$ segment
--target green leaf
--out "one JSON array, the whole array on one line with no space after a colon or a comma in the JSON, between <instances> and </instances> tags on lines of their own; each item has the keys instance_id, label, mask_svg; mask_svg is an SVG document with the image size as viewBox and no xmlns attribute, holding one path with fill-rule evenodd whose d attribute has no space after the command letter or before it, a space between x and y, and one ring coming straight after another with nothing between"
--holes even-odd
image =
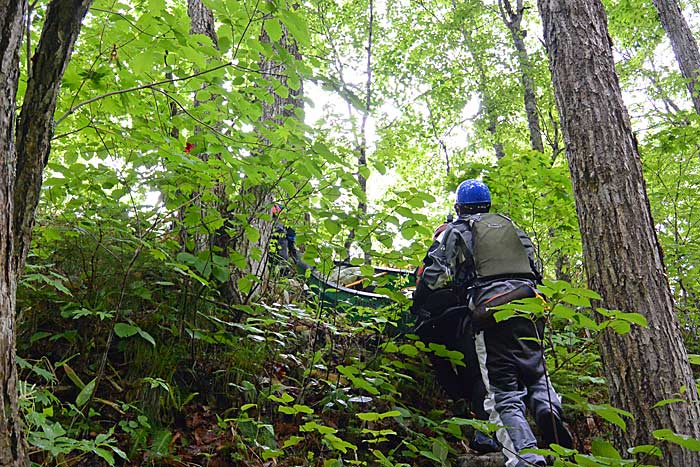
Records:
<instances>
[{"instance_id":1,"label":"green leaf","mask_svg":"<svg viewBox=\"0 0 700 467\"><path fill-rule=\"evenodd\" d=\"M600 467L603 465L609 465L607 464L602 464L593 457L588 455L577 454L574 457L576 464L581 467Z\"/></svg>"},{"instance_id":2,"label":"green leaf","mask_svg":"<svg viewBox=\"0 0 700 467\"><path fill-rule=\"evenodd\" d=\"M249 225L245 226L245 233L248 240L252 243L257 243L260 238L260 232L255 228Z\"/></svg>"},{"instance_id":3,"label":"green leaf","mask_svg":"<svg viewBox=\"0 0 700 467\"><path fill-rule=\"evenodd\" d=\"M224 283L228 280L230 276L230 272L228 268L216 265L212 268L212 273L215 279L222 283Z\"/></svg>"},{"instance_id":4,"label":"green leaf","mask_svg":"<svg viewBox=\"0 0 700 467\"><path fill-rule=\"evenodd\" d=\"M44 331L40 331L38 332L33 334L30 338L30 344L34 344L35 342L50 336L52 335L52 333Z\"/></svg>"},{"instance_id":5,"label":"green leaf","mask_svg":"<svg viewBox=\"0 0 700 467\"><path fill-rule=\"evenodd\" d=\"M459 426L469 426L484 433L493 433L502 427L500 425L486 421L474 419L469 419L454 417L449 419L441 422L447 424L455 424Z\"/></svg>"},{"instance_id":6,"label":"green leaf","mask_svg":"<svg viewBox=\"0 0 700 467\"><path fill-rule=\"evenodd\" d=\"M153 337L147 332L140 329L139 328L138 333L142 338L148 342L154 347L156 346L156 343Z\"/></svg>"},{"instance_id":7,"label":"green leaf","mask_svg":"<svg viewBox=\"0 0 700 467\"><path fill-rule=\"evenodd\" d=\"M617 319L618 318L643 327L647 327L648 325L647 319L642 315L638 313L621 313L617 315Z\"/></svg>"},{"instance_id":8,"label":"green leaf","mask_svg":"<svg viewBox=\"0 0 700 467\"><path fill-rule=\"evenodd\" d=\"M109 451L103 448L98 447L94 447L96 448L93 448L93 452L107 462L110 466L114 465L115 460L113 454Z\"/></svg>"},{"instance_id":9,"label":"green leaf","mask_svg":"<svg viewBox=\"0 0 700 467\"><path fill-rule=\"evenodd\" d=\"M653 405L652 408L655 408L662 407L676 403L684 403L688 402L684 399L678 398L671 398L669 399L662 400Z\"/></svg>"},{"instance_id":10,"label":"green leaf","mask_svg":"<svg viewBox=\"0 0 700 467\"><path fill-rule=\"evenodd\" d=\"M432 447L432 451L435 456L440 459L441 464L444 464L447 458L449 451L448 447L445 441L441 439L434 439Z\"/></svg>"},{"instance_id":11,"label":"green leaf","mask_svg":"<svg viewBox=\"0 0 700 467\"><path fill-rule=\"evenodd\" d=\"M304 432L317 431L322 434L328 434L335 433L338 431L335 429L327 426L321 425L315 422L308 422L299 427L299 431Z\"/></svg>"},{"instance_id":12,"label":"green leaf","mask_svg":"<svg viewBox=\"0 0 700 467\"><path fill-rule=\"evenodd\" d=\"M274 19L269 19L264 22L264 27L270 38L272 42L278 42L282 38L283 32L282 28L278 20L273 18Z\"/></svg>"},{"instance_id":13,"label":"green leaf","mask_svg":"<svg viewBox=\"0 0 700 467\"><path fill-rule=\"evenodd\" d=\"M252 288L253 284L253 280L247 276L244 276L238 279L237 283L238 289L244 294L248 294Z\"/></svg>"},{"instance_id":14,"label":"green leaf","mask_svg":"<svg viewBox=\"0 0 700 467\"><path fill-rule=\"evenodd\" d=\"M81 390L85 388L85 384L73 369L66 363L62 365L66 374L77 387Z\"/></svg>"},{"instance_id":15,"label":"green leaf","mask_svg":"<svg viewBox=\"0 0 700 467\"><path fill-rule=\"evenodd\" d=\"M607 421L615 425L624 430L626 429L626 423L619 414L623 414L631 417L630 413L608 406L593 406L593 409L596 414L600 416Z\"/></svg>"},{"instance_id":16,"label":"green leaf","mask_svg":"<svg viewBox=\"0 0 700 467\"><path fill-rule=\"evenodd\" d=\"M498 322L500 322L511 318L517 316L517 314L514 310L510 309L505 309L507 310L502 310L494 312L494 319Z\"/></svg>"},{"instance_id":17,"label":"green leaf","mask_svg":"<svg viewBox=\"0 0 700 467\"><path fill-rule=\"evenodd\" d=\"M324 440L328 442L332 447L334 449L341 451L342 453L346 453L348 448L355 451L357 450L357 446L345 441L338 437L334 434L324 434Z\"/></svg>"},{"instance_id":18,"label":"green leaf","mask_svg":"<svg viewBox=\"0 0 700 467\"><path fill-rule=\"evenodd\" d=\"M158 430L152 434L152 440L150 450L156 455L160 457L165 457L169 455L169 449L172 438L172 433L167 429L163 428Z\"/></svg>"},{"instance_id":19,"label":"green leaf","mask_svg":"<svg viewBox=\"0 0 700 467\"><path fill-rule=\"evenodd\" d=\"M306 405L295 404L294 403L293 408L297 413L314 414L314 410L310 407Z\"/></svg>"},{"instance_id":20,"label":"green leaf","mask_svg":"<svg viewBox=\"0 0 700 467\"><path fill-rule=\"evenodd\" d=\"M283 443L282 449L286 449L286 448L295 446L305 439L302 437L292 435Z\"/></svg>"},{"instance_id":21,"label":"green leaf","mask_svg":"<svg viewBox=\"0 0 700 467\"><path fill-rule=\"evenodd\" d=\"M576 312L566 306L561 304L557 304L552 311L552 314L557 317L568 320L573 319L576 314Z\"/></svg>"},{"instance_id":22,"label":"green leaf","mask_svg":"<svg viewBox=\"0 0 700 467\"><path fill-rule=\"evenodd\" d=\"M305 46L310 45L310 34L306 22L300 15L288 10L280 10L280 16L282 21L287 27L289 31L299 43L300 45Z\"/></svg>"},{"instance_id":23,"label":"green leaf","mask_svg":"<svg viewBox=\"0 0 700 467\"><path fill-rule=\"evenodd\" d=\"M379 419L380 419L380 417L378 413L374 412L370 412L366 413L359 413L355 415L362 420L367 421L375 421Z\"/></svg>"},{"instance_id":24,"label":"green leaf","mask_svg":"<svg viewBox=\"0 0 700 467\"><path fill-rule=\"evenodd\" d=\"M264 449L262 452L262 459L266 461L270 459L276 458L283 454L283 451L279 450L271 449Z\"/></svg>"},{"instance_id":25,"label":"green leaf","mask_svg":"<svg viewBox=\"0 0 700 467\"><path fill-rule=\"evenodd\" d=\"M575 306L586 307L590 307L591 305L590 299L571 294L567 294L561 299L565 302Z\"/></svg>"},{"instance_id":26,"label":"green leaf","mask_svg":"<svg viewBox=\"0 0 700 467\"><path fill-rule=\"evenodd\" d=\"M571 292L583 297L586 297L592 299L598 300L602 300L602 297L596 292L592 290L585 288L571 288L570 291Z\"/></svg>"},{"instance_id":27,"label":"green leaf","mask_svg":"<svg viewBox=\"0 0 700 467\"><path fill-rule=\"evenodd\" d=\"M130 337L140 332L140 328L139 327L126 323L117 323L114 327L114 331L118 337L123 338Z\"/></svg>"},{"instance_id":28,"label":"green leaf","mask_svg":"<svg viewBox=\"0 0 700 467\"><path fill-rule=\"evenodd\" d=\"M591 451L593 455L603 457L614 459L623 459L619 453L610 442L599 438L592 439Z\"/></svg>"},{"instance_id":29,"label":"green leaf","mask_svg":"<svg viewBox=\"0 0 700 467\"><path fill-rule=\"evenodd\" d=\"M612 329L617 333L621 335L629 333L631 329L631 327L628 321L619 320L615 319L617 320L608 321L600 324L608 323L608 327Z\"/></svg>"},{"instance_id":30,"label":"green leaf","mask_svg":"<svg viewBox=\"0 0 700 467\"><path fill-rule=\"evenodd\" d=\"M692 451L700 451L700 440L691 437L686 435L674 433L671 429L660 429L653 432L654 439L655 438L662 441L667 441L681 446Z\"/></svg>"},{"instance_id":31,"label":"green leaf","mask_svg":"<svg viewBox=\"0 0 700 467\"><path fill-rule=\"evenodd\" d=\"M410 356L408 357L413 357L418 356L419 352L414 345L410 344L404 344L399 347L399 351L405 355Z\"/></svg>"},{"instance_id":32,"label":"green leaf","mask_svg":"<svg viewBox=\"0 0 700 467\"><path fill-rule=\"evenodd\" d=\"M423 450L422 449L419 453L423 456L438 464L439 465L443 465L443 461L431 452Z\"/></svg>"},{"instance_id":33,"label":"green leaf","mask_svg":"<svg viewBox=\"0 0 700 467\"><path fill-rule=\"evenodd\" d=\"M559 455L563 457L567 457L572 456L578 453L579 452L574 449L565 448L557 444L551 444L550 449Z\"/></svg>"},{"instance_id":34,"label":"green leaf","mask_svg":"<svg viewBox=\"0 0 700 467\"><path fill-rule=\"evenodd\" d=\"M281 397L280 397L273 395L268 396L269 399L275 402L286 404L293 401L294 399L292 396L285 392L286 393L283 393Z\"/></svg>"},{"instance_id":35,"label":"green leaf","mask_svg":"<svg viewBox=\"0 0 700 467\"><path fill-rule=\"evenodd\" d=\"M92 380L81 390L76 399L76 406L81 407L86 404L91 397L95 389L96 382L96 378Z\"/></svg>"},{"instance_id":36,"label":"green leaf","mask_svg":"<svg viewBox=\"0 0 700 467\"><path fill-rule=\"evenodd\" d=\"M334 236L339 233L341 229L337 222L334 221L330 219L326 219L325 221L324 219L324 225L327 231L333 236Z\"/></svg>"},{"instance_id":37,"label":"green leaf","mask_svg":"<svg viewBox=\"0 0 700 467\"><path fill-rule=\"evenodd\" d=\"M627 452L631 454L637 454L652 455L660 458L662 457L662 453L661 449L657 446L651 445L640 445L628 449Z\"/></svg>"},{"instance_id":38,"label":"green leaf","mask_svg":"<svg viewBox=\"0 0 700 467\"><path fill-rule=\"evenodd\" d=\"M399 411L393 410L395 411L390 411L382 413L371 412L361 413L356 414L357 417L364 421L374 421L379 420L390 417L398 417L402 415Z\"/></svg>"}]
</instances>

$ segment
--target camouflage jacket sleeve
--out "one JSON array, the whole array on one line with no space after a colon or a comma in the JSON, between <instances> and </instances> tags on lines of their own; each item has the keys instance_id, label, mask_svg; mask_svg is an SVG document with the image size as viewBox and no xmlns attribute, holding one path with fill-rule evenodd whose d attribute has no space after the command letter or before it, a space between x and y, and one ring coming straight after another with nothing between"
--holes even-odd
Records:
<instances>
[{"instance_id":1,"label":"camouflage jacket sleeve","mask_svg":"<svg viewBox=\"0 0 700 467\"><path fill-rule=\"evenodd\" d=\"M446 287L451 285L455 277L459 265L463 264L470 253L467 246L470 242L472 233L468 231L462 232L450 225L441 235L439 246L433 251L428 254L431 264L425 268L421 279L429 289L434 290Z\"/></svg>"}]
</instances>

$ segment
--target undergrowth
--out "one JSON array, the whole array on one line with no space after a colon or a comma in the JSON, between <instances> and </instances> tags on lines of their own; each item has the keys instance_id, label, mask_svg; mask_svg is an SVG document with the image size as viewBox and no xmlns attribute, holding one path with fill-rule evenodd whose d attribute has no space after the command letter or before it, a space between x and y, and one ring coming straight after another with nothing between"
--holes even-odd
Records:
<instances>
[{"instance_id":1,"label":"undergrowth","mask_svg":"<svg viewBox=\"0 0 700 467\"><path fill-rule=\"evenodd\" d=\"M175 252L145 247L137 256L127 234L108 222L98 225L66 226L61 237L39 239L19 292L21 399L33 465L171 465L328 466L353 465L412 466L455 465L457 458L469 451L466 446L474 428L490 433L498 427L464 417L433 381L427 357L432 351L450 357L443 349L426 346L410 333L406 303L378 309L358 308L342 313L303 288L303 278L281 279L274 292L285 288L301 298L297 304L275 304L275 294L254 305L231 307L221 304L215 277L205 277L177 261ZM640 447L624 461L608 441L609 426L624 429L628 414L606 404L605 383L595 345L595 334L606 328L623 333L644 322L640 315L598 309L603 317L594 321L591 301L597 294L562 282L548 282L544 288L550 302L530 298L517 306L504 306L498 319L519 315L548 320L547 362L554 385L565 398L564 406L576 443L576 451L555 447L546 452L560 465L643 465L646 460L659 454L656 446ZM691 443L661 432L659 440ZM101 235L84 235L85 228L99 231ZM76 244L87 254L74 254Z\"/></svg>"}]
</instances>

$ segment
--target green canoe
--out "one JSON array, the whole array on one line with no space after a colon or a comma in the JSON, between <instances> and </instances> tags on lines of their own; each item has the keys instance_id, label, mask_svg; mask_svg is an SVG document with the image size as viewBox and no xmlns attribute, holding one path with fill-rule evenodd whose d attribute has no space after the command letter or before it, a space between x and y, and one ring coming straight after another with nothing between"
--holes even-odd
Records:
<instances>
[{"instance_id":1,"label":"green canoe","mask_svg":"<svg viewBox=\"0 0 700 467\"><path fill-rule=\"evenodd\" d=\"M375 292L383 290L400 291L406 295L411 293L411 288L415 282L415 275L413 271L386 267L374 267L374 273L372 279L364 279L358 274L350 277L344 276L345 281L332 279L341 279L341 275L336 272L344 268L352 268L352 266L340 263L331 273L325 275L312 268L306 280L308 286L324 305L335 308L360 307L379 308L395 303L390 297L384 294Z\"/></svg>"}]
</instances>

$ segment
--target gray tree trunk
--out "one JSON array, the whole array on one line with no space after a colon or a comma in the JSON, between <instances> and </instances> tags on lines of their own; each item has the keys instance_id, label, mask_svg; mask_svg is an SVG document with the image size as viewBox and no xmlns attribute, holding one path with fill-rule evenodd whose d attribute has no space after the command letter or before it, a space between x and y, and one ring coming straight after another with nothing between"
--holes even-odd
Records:
<instances>
[{"instance_id":1,"label":"gray tree trunk","mask_svg":"<svg viewBox=\"0 0 700 467\"><path fill-rule=\"evenodd\" d=\"M698 395L674 310L659 243L656 237L636 142L622 97L615 69L604 8L600 0L538 0L555 93L560 114L581 231L585 262L590 287L600 293L607 308L640 313L649 321L646 328L635 326L626 336L604 331L599 342L612 405L632 412L635 418L627 421L627 431L618 434L617 444L620 449L655 442L651 434L656 429L667 428L696 438L700 437L700 407ZM665 466L700 466L700 453L693 453L670 443L663 447ZM677 397L683 387L685 391L681 397L689 401L653 408L661 400Z\"/></svg>"},{"instance_id":2,"label":"gray tree trunk","mask_svg":"<svg viewBox=\"0 0 700 467\"><path fill-rule=\"evenodd\" d=\"M247 265L245 269L235 270L231 278L232 284L237 284L240 279L249 274L255 276L259 282L255 284L250 292L244 293L237 287L229 288L235 295L227 298L235 303L247 303L254 297L258 296L264 289L269 275L268 258L273 225L262 217L268 214L274 201L273 186L261 185L248 186L245 179L239 195L242 202L235 215L239 219L243 219L260 234L256 240L242 233L232 240L231 247L246 257ZM299 112L303 107L303 86L296 90L290 88L287 98L280 96L273 85L273 78L283 86L287 86L289 72L294 73L282 59L276 60L262 55L259 63L261 76L271 82L266 86L271 99L262 101L262 113L259 123L274 132L275 127L288 124L288 120L299 120ZM276 42L272 41L264 27L265 20L274 20L271 15L263 20L260 36L260 42L271 45L273 49L281 49L296 60L302 60L298 45L286 27L282 24L282 37ZM265 151L269 141L261 135L262 146L260 150Z\"/></svg>"},{"instance_id":3,"label":"gray tree trunk","mask_svg":"<svg viewBox=\"0 0 700 467\"><path fill-rule=\"evenodd\" d=\"M357 180L364 198L359 201L357 207L360 218L366 219L368 211L367 200L367 179L361 170L367 166L367 152L368 146L366 125L371 112L372 80L372 60L373 44L374 22L374 5L373 0L369 0L368 38L366 50L367 51L365 72L366 76L365 87L365 104L362 115L360 130L360 143L358 148L357 169L358 167ZM360 245L364 253L364 259L366 264L371 264L371 240L367 239ZM350 254L349 250L356 236L356 232L353 228L349 235L346 244L348 251L348 257Z\"/></svg>"},{"instance_id":4,"label":"gray tree trunk","mask_svg":"<svg viewBox=\"0 0 700 467\"><path fill-rule=\"evenodd\" d=\"M190 34L200 34L205 35L212 40L214 47L218 48L218 38L216 32L214 18L212 11L203 4L202 0L188 0L188 15L190 19Z\"/></svg>"},{"instance_id":5,"label":"gray tree trunk","mask_svg":"<svg viewBox=\"0 0 700 467\"><path fill-rule=\"evenodd\" d=\"M190 19L190 35L198 34L206 36L211 40L214 47L218 49L218 38L216 32L213 12L200 0L188 0L188 15ZM220 232L208 232L207 226L203 225L205 233L188 231L184 224L181 228L181 240L183 249L189 238L193 246L192 250L195 254L210 249ZM193 205L199 208L202 225L207 215L207 206L201 202L201 193L192 193L191 197ZM219 183L210 190L222 201L213 207L221 209L222 205L225 210L225 188L223 183ZM197 157L206 162L211 156L207 151L200 151ZM198 107L203 103L194 95L194 107ZM180 217L182 223L185 216L186 208L181 208ZM194 131L195 135L200 134L203 129L199 126L195 126ZM201 90L206 89L207 85L202 83ZM210 99L216 99L213 95Z\"/></svg>"},{"instance_id":6,"label":"gray tree trunk","mask_svg":"<svg viewBox=\"0 0 700 467\"><path fill-rule=\"evenodd\" d=\"M669 38L683 77L687 80L687 85L696 113L700 114L700 52L696 41L682 13L680 6L676 0L652 0L658 12L662 26Z\"/></svg>"},{"instance_id":7,"label":"gray tree trunk","mask_svg":"<svg viewBox=\"0 0 700 467\"><path fill-rule=\"evenodd\" d=\"M525 9L523 0L518 0L514 11L509 0L499 0L499 7L504 24L508 27L516 49L521 76L521 82L523 87L525 111L528 125L531 148L540 152L544 152L544 149L538 113L537 100L529 55L524 41L525 31L521 27L523 17Z\"/></svg>"},{"instance_id":8,"label":"gray tree trunk","mask_svg":"<svg viewBox=\"0 0 700 467\"><path fill-rule=\"evenodd\" d=\"M0 466L16 467L27 465L23 430L18 408L17 379L15 348L15 313L17 280L23 269L29 248L35 213L40 193L43 170L47 162L53 130L53 115L61 80L80 29L81 22L92 0L54 0L48 6L39 44L32 60L32 72L28 79L21 112L15 129L16 97L20 73L19 56L28 6L27 0L0 0L0 207L0 230L2 234L0 244Z\"/></svg>"},{"instance_id":9,"label":"gray tree trunk","mask_svg":"<svg viewBox=\"0 0 700 467\"><path fill-rule=\"evenodd\" d=\"M16 160L14 136L17 88L19 77L19 57L25 16L27 9L27 1L0 0L0 207L0 378L0 466L24 466L27 462L25 455L22 426L18 406L17 377L15 351L15 307L17 278L13 250L13 233L12 222L14 175Z\"/></svg>"},{"instance_id":10,"label":"gray tree trunk","mask_svg":"<svg viewBox=\"0 0 700 467\"><path fill-rule=\"evenodd\" d=\"M93 0L53 0L48 7L44 24L39 42L32 60L32 73L29 77L17 126L16 147L17 154L16 183L14 191L14 221L15 257L20 274L28 252L34 220L35 211L39 200L42 180L42 174L48 160L51 139L54 133L54 112L63 74L67 66L84 17Z\"/></svg>"},{"instance_id":11,"label":"gray tree trunk","mask_svg":"<svg viewBox=\"0 0 700 467\"><path fill-rule=\"evenodd\" d=\"M486 66L474 41L470 36L469 32L464 23L460 24L460 31L468 51L471 56L478 73L477 83L480 102L480 106L479 113L484 115L487 123L487 130L491 135L493 140L492 145L497 159L501 159L505 156L503 144L498 141L497 134L498 123L497 118L498 116L492 92L488 87L488 77L485 70ZM458 13L458 5L456 0L451 0L453 12Z\"/></svg>"}]
</instances>

